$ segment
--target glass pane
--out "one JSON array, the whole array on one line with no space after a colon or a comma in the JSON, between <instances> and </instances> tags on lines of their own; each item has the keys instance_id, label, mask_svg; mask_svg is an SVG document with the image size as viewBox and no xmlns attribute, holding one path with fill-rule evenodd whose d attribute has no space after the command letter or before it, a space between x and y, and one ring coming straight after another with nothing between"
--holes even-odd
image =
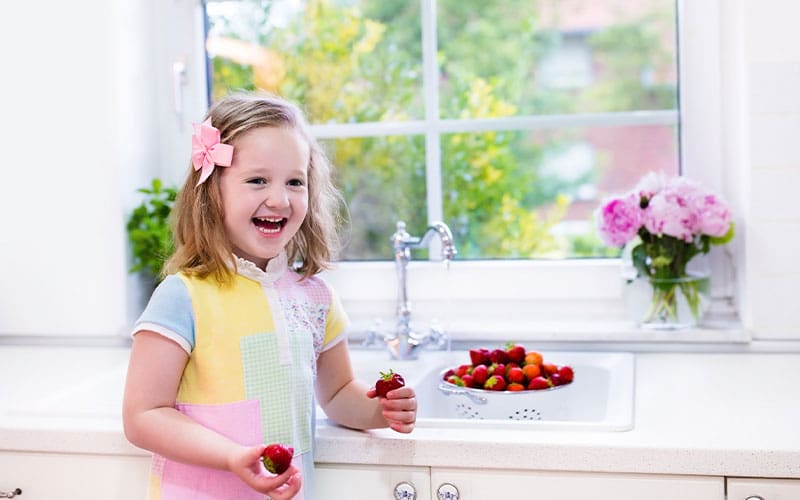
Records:
<instances>
[{"instance_id":1,"label":"glass pane","mask_svg":"<svg viewBox=\"0 0 800 500\"><path fill-rule=\"evenodd\" d=\"M406 221L408 233L419 234L427 227L424 136L390 136L385 137L342 139L325 142L326 149L336 168L336 183L342 191L347 202L348 213L344 217L350 222L343 238L344 245L342 259L350 260L393 259L393 253L390 241L398 220Z\"/></svg>"},{"instance_id":2,"label":"glass pane","mask_svg":"<svg viewBox=\"0 0 800 500\"><path fill-rule=\"evenodd\" d=\"M419 7L419 0L394 0L390 2L304 0L264 0L216 1L210 0L205 3L209 29L206 46L211 68L212 98L217 98L234 90L264 90L276 93L302 104L312 123L347 123L417 119L423 116Z\"/></svg>"},{"instance_id":3,"label":"glass pane","mask_svg":"<svg viewBox=\"0 0 800 500\"><path fill-rule=\"evenodd\" d=\"M441 115L446 118L495 117L518 115L587 113L677 108L676 0L439 0L438 24L440 61ZM476 96L491 96L492 106L468 106Z\"/></svg>"},{"instance_id":4,"label":"glass pane","mask_svg":"<svg viewBox=\"0 0 800 500\"><path fill-rule=\"evenodd\" d=\"M678 172L677 126L643 126L572 129L452 134L443 137L443 195L445 218L459 244L459 258L560 258L617 255L617 251L603 246L596 232L592 216L595 209L606 195L630 189L646 171L660 171L672 176Z\"/></svg>"}]
</instances>

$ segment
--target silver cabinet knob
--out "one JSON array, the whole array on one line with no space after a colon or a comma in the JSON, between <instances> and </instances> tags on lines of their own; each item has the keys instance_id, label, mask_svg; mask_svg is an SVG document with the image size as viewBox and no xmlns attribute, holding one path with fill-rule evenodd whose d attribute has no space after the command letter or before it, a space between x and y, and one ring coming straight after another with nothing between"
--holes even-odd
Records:
<instances>
[{"instance_id":1,"label":"silver cabinet knob","mask_svg":"<svg viewBox=\"0 0 800 500\"><path fill-rule=\"evenodd\" d=\"M416 490L413 484L404 481L397 484L394 488L394 498L397 500L416 500Z\"/></svg>"},{"instance_id":2,"label":"silver cabinet knob","mask_svg":"<svg viewBox=\"0 0 800 500\"><path fill-rule=\"evenodd\" d=\"M455 485L448 483L442 483L437 490L437 494L438 500L459 500L460 497L459 492Z\"/></svg>"},{"instance_id":3,"label":"silver cabinet knob","mask_svg":"<svg viewBox=\"0 0 800 500\"><path fill-rule=\"evenodd\" d=\"M757 495L753 495L745 498L745 500L766 500L762 497Z\"/></svg>"}]
</instances>

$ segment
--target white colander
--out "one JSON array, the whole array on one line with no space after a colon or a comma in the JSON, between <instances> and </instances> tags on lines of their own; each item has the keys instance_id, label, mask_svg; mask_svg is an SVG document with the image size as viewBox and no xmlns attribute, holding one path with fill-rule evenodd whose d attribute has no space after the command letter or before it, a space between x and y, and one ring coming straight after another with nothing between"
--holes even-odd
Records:
<instances>
[{"instance_id":1,"label":"white colander","mask_svg":"<svg viewBox=\"0 0 800 500\"><path fill-rule=\"evenodd\" d=\"M533 421L562 419L569 410L569 390L572 384L563 385L541 390L509 391L497 391L460 387L441 380L438 387L438 405L446 418L520 420L529 420Z\"/></svg>"}]
</instances>

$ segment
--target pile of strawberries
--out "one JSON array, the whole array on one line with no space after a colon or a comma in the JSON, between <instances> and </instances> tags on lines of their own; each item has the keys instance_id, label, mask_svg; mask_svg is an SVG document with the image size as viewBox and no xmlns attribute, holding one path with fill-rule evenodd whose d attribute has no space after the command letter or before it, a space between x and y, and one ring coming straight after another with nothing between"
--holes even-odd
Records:
<instances>
[{"instance_id":1,"label":"pile of strawberries","mask_svg":"<svg viewBox=\"0 0 800 500\"><path fill-rule=\"evenodd\" d=\"M550 363L545 363L541 354L535 351L527 351L522 345L509 343L505 349L499 348L492 350L481 348L470 349L469 353L471 362L446 371L443 378L446 382L462 387L498 391L542 390L571 383L574 378L574 371L569 365L560 366Z\"/></svg>"}]
</instances>

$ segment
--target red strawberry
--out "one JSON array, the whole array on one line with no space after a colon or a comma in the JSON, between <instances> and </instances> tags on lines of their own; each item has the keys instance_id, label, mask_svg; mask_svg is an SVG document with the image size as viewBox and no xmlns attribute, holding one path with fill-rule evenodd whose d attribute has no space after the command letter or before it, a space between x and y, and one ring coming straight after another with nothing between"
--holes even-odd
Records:
<instances>
[{"instance_id":1,"label":"red strawberry","mask_svg":"<svg viewBox=\"0 0 800 500\"><path fill-rule=\"evenodd\" d=\"M265 449L262 455L262 461L266 469L273 474L281 474L287 470L291 463L294 451L293 447L286 446L282 444L270 444Z\"/></svg>"},{"instance_id":2,"label":"red strawberry","mask_svg":"<svg viewBox=\"0 0 800 500\"><path fill-rule=\"evenodd\" d=\"M456 375L463 378L463 376L469 373L472 366L467 364L465 364L457 367L455 371L455 375Z\"/></svg>"},{"instance_id":3,"label":"red strawberry","mask_svg":"<svg viewBox=\"0 0 800 500\"><path fill-rule=\"evenodd\" d=\"M474 384L481 386L485 383L489 376L488 369L486 365L479 365L474 368L472 374Z\"/></svg>"},{"instance_id":4,"label":"red strawberry","mask_svg":"<svg viewBox=\"0 0 800 500\"><path fill-rule=\"evenodd\" d=\"M484 348L477 349L470 349L469 352L470 358L473 366L484 365L489 365L491 362L489 355L490 353L488 349Z\"/></svg>"},{"instance_id":5,"label":"red strawberry","mask_svg":"<svg viewBox=\"0 0 800 500\"><path fill-rule=\"evenodd\" d=\"M531 390L538 390L547 389L551 387L551 382L547 379L543 377L539 376L532 379L529 383L527 388Z\"/></svg>"},{"instance_id":6,"label":"red strawberry","mask_svg":"<svg viewBox=\"0 0 800 500\"><path fill-rule=\"evenodd\" d=\"M474 381L473 376L469 374L465 374L461 379L465 387L474 387Z\"/></svg>"},{"instance_id":7,"label":"red strawberry","mask_svg":"<svg viewBox=\"0 0 800 500\"><path fill-rule=\"evenodd\" d=\"M489 368L488 370L490 375L499 375L503 377L505 377L506 371L506 366L503 364L495 364L493 363Z\"/></svg>"},{"instance_id":8,"label":"red strawberry","mask_svg":"<svg viewBox=\"0 0 800 500\"><path fill-rule=\"evenodd\" d=\"M554 386L558 386L567 384L566 380L564 380L558 372L556 372L550 376L550 380L553 385Z\"/></svg>"},{"instance_id":9,"label":"red strawberry","mask_svg":"<svg viewBox=\"0 0 800 500\"><path fill-rule=\"evenodd\" d=\"M510 383L507 387L508 392L509 391L521 391L525 390L525 386L520 383Z\"/></svg>"},{"instance_id":10,"label":"red strawberry","mask_svg":"<svg viewBox=\"0 0 800 500\"><path fill-rule=\"evenodd\" d=\"M542 368L544 373L549 376L558 371L558 366L554 364L550 363L543 363Z\"/></svg>"},{"instance_id":11,"label":"red strawberry","mask_svg":"<svg viewBox=\"0 0 800 500\"><path fill-rule=\"evenodd\" d=\"M574 372L572 368L568 365L564 365L559 368L558 373L563 380L567 383L573 382L574 377Z\"/></svg>"},{"instance_id":12,"label":"red strawberry","mask_svg":"<svg viewBox=\"0 0 800 500\"><path fill-rule=\"evenodd\" d=\"M492 363L503 364L508 363L508 355L505 350L501 349L496 349L490 352L490 359Z\"/></svg>"},{"instance_id":13,"label":"red strawberry","mask_svg":"<svg viewBox=\"0 0 800 500\"><path fill-rule=\"evenodd\" d=\"M390 369L388 373L380 372L381 377L375 382L376 393L378 397L386 397L386 394L390 391L404 386L405 384L404 378L399 374L395 373Z\"/></svg>"},{"instance_id":14,"label":"red strawberry","mask_svg":"<svg viewBox=\"0 0 800 500\"><path fill-rule=\"evenodd\" d=\"M510 367L507 372L507 380L512 383L522 383L525 377L522 369L518 367Z\"/></svg>"},{"instance_id":15,"label":"red strawberry","mask_svg":"<svg viewBox=\"0 0 800 500\"><path fill-rule=\"evenodd\" d=\"M506 350L509 360L515 363L520 364L524 362L526 353L525 349L522 345L509 343Z\"/></svg>"},{"instance_id":16,"label":"red strawberry","mask_svg":"<svg viewBox=\"0 0 800 500\"><path fill-rule=\"evenodd\" d=\"M451 376L447 378L447 382L452 384L455 385L462 387L465 385L463 380L459 377L456 375L451 375Z\"/></svg>"},{"instance_id":17,"label":"red strawberry","mask_svg":"<svg viewBox=\"0 0 800 500\"><path fill-rule=\"evenodd\" d=\"M506 386L506 382L504 378L499 375L493 375L486 381L484 385L484 389L496 391L501 391L505 390Z\"/></svg>"}]
</instances>

